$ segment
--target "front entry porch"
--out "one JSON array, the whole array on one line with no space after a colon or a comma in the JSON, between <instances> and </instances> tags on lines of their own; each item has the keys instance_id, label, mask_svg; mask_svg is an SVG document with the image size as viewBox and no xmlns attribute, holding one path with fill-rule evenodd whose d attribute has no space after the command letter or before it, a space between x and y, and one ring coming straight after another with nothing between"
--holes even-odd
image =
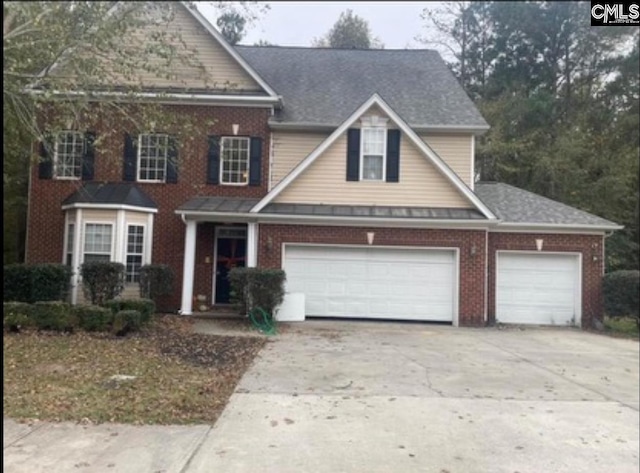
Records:
<instances>
[{"instance_id":1,"label":"front entry porch","mask_svg":"<svg viewBox=\"0 0 640 473\"><path fill-rule=\"evenodd\" d=\"M255 267L257 260L257 223L186 220L182 294L180 314L191 315L195 312L206 313L228 307L231 301L231 290L228 276L231 269L238 267Z\"/></svg>"}]
</instances>

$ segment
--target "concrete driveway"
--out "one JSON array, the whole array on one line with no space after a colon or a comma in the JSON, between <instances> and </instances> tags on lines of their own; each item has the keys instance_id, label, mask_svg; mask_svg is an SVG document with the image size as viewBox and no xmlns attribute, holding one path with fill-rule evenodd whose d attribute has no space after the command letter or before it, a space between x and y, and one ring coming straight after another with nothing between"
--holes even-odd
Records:
<instances>
[{"instance_id":1,"label":"concrete driveway","mask_svg":"<svg viewBox=\"0 0 640 473\"><path fill-rule=\"evenodd\" d=\"M268 344L241 382L216 426L162 427L48 425L34 430L5 421L5 470L11 471L290 472L432 472L436 473L483 472L525 473L530 472L637 472L639 467L639 342L610 338L569 329L468 329L419 324L322 321L309 321L283 327L283 333Z\"/></svg>"},{"instance_id":2,"label":"concrete driveway","mask_svg":"<svg viewBox=\"0 0 640 473\"><path fill-rule=\"evenodd\" d=\"M638 343L566 329L467 329L417 324L310 321L296 326L267 346L245 377L203 447L192 459L190 471L277 472L508 472L620 472L638 473L639 417Z\"/></svg>"}]
</instances>

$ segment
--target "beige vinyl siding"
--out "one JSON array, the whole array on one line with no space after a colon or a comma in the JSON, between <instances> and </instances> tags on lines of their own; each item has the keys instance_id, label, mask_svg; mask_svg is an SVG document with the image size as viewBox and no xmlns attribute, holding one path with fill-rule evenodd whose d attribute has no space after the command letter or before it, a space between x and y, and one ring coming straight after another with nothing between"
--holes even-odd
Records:
<instances>
[{"instance_id":1,"label":"beige vinyl siding","mask_svg":"<svg viewBox=\"0 0 640 473\"><path fill-rule=\"evenodd\" d=\"M454 134L432 133L420 133L420 136L440 157L469 187L472 187L472 134Z\"/></svg>"},{"instance_id":2,"label":"beige vinyl siding","mask_svg":"<svg viewBox=\"0 0 640 473\"><path fill-rule=\"evenodd\" d=\"M124 44L132 51L129 56L135 67L131 68L120 65L114 67L111 77L100 79L110 84L129 85L136 84L146 88L172 89L176 88L205 89L234 93L236 91L262 91L261 87L244 69L183 6L176 2L173 6L174 16L168 25L165 21L158 25L151 25L127 32L123 38ZM159 31L166 33L163 42L170 41L175 45L177 57L172 58L169 66L166 59L152 54L140 52L149 44L149 39L153 33ZM134 60L135 53L142 54L142 60ZM64 66L59 73L64 75Z\"/></svg>"},{"instance_id":3,"label":"beige vinyl siding","mask_svg":"<svg viewBox=\"0 0 640 473\"><path fill-rule=\"evenodd\" d=\"M273 148L272 165L271 171L272 175L272 188L280 182L287 175L320 144L329 136L329 133L323 132L319 133L313 132L286 132L274 132L272 136L272 144Z\"/></svg>"},{"instance_id":4,"label":"beige vinyl siding","mask_svg":"<svg viewBox=\"0 0 640 473\"><path fill-rule=\"evenodd\" d=\"M304 172L275 198L274 202L328 204L375 205L456 208L471 208L471 205L459 192L419 151L403 133L401 140L400 159L400 182L396 183L362 181L358 182L346 182L346 134L344 134Z\"/></svg>"},{"instance_id":5,"label":"beige vinyl siding","mask_svg":"<svg viewBox=\"0 0 640 473\"><path fill-rule=\"evenodd\" d=\"M115 210L86 209L82 209L82 218L83 222L89 222L98 221L108 223L113 223L115 228L117 215L117 211Z\"/></svg>"}]
</instances>

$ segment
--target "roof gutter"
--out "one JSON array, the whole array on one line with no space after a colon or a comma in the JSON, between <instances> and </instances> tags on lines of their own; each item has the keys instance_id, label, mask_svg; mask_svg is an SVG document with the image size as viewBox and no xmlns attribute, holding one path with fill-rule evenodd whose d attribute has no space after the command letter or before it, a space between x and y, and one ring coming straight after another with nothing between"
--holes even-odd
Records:
<instances>
[{"instance_id":1,"label":"roof gutter","mask_svg":"<svg viewBox=\"0 0 640 473\"><path fill-rule=\"evenodd\" d=\"M158 213L158 208L145 207L122 204L93 203L73 203L71 204L62 205L62 210L76 209L85 209L108 210L124 210L140 212L151 213Z\"/></svg>"},{"instance_id":2,"label":"roof gutter","mask_svg":"<svg viewBox=\"0 0 640 473\"><path fill-rule=\"evenodd\" d=\"M413 130L418 132L463 133L472 133L475 135L482 135L491 128L487 125L485 126L447 125L410 125ZM332 131L339 127L341 124L314 123L310 122L283 122L271 120L268 123L271 128L275 130L306 131Z\"/></svg>"},{"instance_id":3,"label":"roof gutter","mask_svg":"<svg viewBox=\"0 0 640 473\"><path fill-rule=\"evenodd\" d=\"M571 224L549 223L529 223L503 222L499 224L497 231L544 231L548 232L567 231L582 231L603 232L619 230L624 228L624 226L614 224L606 225Z\"/></svg>"},{"instance_id":4,"label":"roof gutter","mask_svg":"<svg viewBox=\"0 0 640 473\"><path fill-rule=\"evenodd\" d=\"M47 91L39 89L27 88L24 92L36 95L50 94L55 98L67 98L70 96L94 98L100 100L119 99L123 101L128 101L136 98L148 99L162 103L174 103L178 104L189 103L194 103L210 105L231 105L235 104L244 106L249 105L270 107L277 105L281 102L281 97L233 95L207 94L169 93L147 92L134 92L100 91L89 92L77 91Z\"/></svg>"}]
</instances>

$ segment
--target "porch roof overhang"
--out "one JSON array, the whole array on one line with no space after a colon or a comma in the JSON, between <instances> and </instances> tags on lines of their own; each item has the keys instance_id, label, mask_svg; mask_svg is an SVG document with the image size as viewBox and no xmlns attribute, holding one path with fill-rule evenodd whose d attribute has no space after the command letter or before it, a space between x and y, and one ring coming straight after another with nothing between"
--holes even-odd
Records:
<instances>
[{"instance_id":1,"label":"porch roof overhang","mask_svg":"<svg viewBox=\"0 0 640 473\"><path fill-rule=\"evenodd\" d=\"M174 211L185 219L200 221L251 222L304 224L363 225L408 226L470 227L486 227L489 222L480 212L473 209L384 206L334 205L293 203L270 203L257 213L251 213L250 209L259 202L259 199L240 199L206 196L199 196L191 199Z\"/></svg>"}]
</instances>

